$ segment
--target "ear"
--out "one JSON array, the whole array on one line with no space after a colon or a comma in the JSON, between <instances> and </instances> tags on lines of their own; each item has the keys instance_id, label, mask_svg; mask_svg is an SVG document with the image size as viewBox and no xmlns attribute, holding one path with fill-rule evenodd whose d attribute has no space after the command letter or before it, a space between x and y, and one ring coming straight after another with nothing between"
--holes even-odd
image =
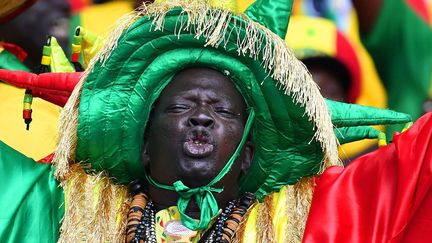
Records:
<instances>
[{"instance_id":1,"label":"ear","mask_svg":"<svg viewBox=\"0 0 432 243\"><path fill-rule=\"evenodd\" d=\"M149 166L150 162L150 160L149 155L147 151L148 151L148 142L145 142L142 153L141 154L141 161L143 164L145 169L146 168Z\"/></svg>"},{"instance_id":2,"label":"ear","mask_svg":"<svg viewBox=\"0 0 432 243\"><path fill-rule=\"evenodd\" d=\"M244 147L243 154L244 152L244 159L242 163L241 170L241 171L244 175L250 167L252 162L255 149L255 147L252 141L247 141Z\"/></svg>"}]
</instances>

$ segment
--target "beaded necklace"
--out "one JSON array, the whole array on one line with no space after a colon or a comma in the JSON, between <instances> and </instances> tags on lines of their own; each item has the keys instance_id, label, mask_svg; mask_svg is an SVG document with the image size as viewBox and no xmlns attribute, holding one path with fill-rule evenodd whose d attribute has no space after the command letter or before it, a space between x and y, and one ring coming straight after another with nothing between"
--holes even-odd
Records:
<instances>
[{"instance_id":1,"label":"beaded necklace","mask_svg":"<svg viewBox=\"0 0 432 243\"><path fill-rule=\"evenodd\" d=\"M126 241L128 243L142 243L146 242L153 243L157 242L155 227L155 211L153 202L148 197L145 193L135 191L131 205L131 206L128 212L126 234L127 232ZM247 193L238 200L231 200L219 216L213 226L205 232L199 241L199 243L206 243L217 242L228 243L232 241L248 209L254 201L254 195L250 193Z\"/></svg>"}]
</instances>

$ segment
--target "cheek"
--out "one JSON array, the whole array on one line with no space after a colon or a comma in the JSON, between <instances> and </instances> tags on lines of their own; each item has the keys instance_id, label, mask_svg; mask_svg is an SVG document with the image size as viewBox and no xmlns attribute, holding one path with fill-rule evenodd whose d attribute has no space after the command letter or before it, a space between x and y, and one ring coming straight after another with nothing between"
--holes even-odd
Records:
<instances>
[{"instance_id":1,"label":"cheek","mask_svg":"<svg viewBox=\"0 0 432 243\"><path fill-rule=\"evenodd\" d=\"M149 137L148 135L149 143L149 147L151 151L158 150L162 147L170 151L175 146L171 146L184 139L182 137L184 125L181 124L185 123L180 119L169 119L165 117L161 116L156 118L153 123L149 130Z\"/></svg>"},{"instance_id":2,"label":"cheek","mask_svg":"<svg viewBox=\"0 0 432 243\"><path fill-rule=\"evenodd\" d=\"M229 123L221 129L221 137L221 145L220 149L224 156L229 158L233 154L239 143L241 139L243 132L243 126L239 123L240 124L234 123Z\"/></svg>"},{"instance_id":3,"label":"cheek","mask_svg":"<svg viewBox=\"0 0 432 243\"><path fill-rule=\"evenodd\" d=\"M176 176L177 171L175 162L173 163L178 157L179 150L178 149L182 139L182 128L181 121L174 119L167 119L164 117L154 118L149 130L148 153L150 161L150 166L153 176L163 182L167 183L170 182L159 178L159 175L165 175L168 177L172 177ZM171 168L168 171L167 168Z\"/></svg>"},{"instance_id":4,"label":"cheek","mask_svg":"<svg viewBox=\"0 0 432 243\"><path fill-rule=\"evenodd\" d=\"M230 124L225 127L225 136L222 137L221 142L219 146L219 153L218 151L219 157L218 162L216 170L219 171L221 170L232 156L241 140L243 133L243 124L239 122L239 125L235 124ZM238 177L240 173L241 167L241 158L245 157L241 153L236 162L232 166L230 171L227 176L225 176L223 180L227 180L229 181L234 179Z\"/></svg>"}]
</instances>

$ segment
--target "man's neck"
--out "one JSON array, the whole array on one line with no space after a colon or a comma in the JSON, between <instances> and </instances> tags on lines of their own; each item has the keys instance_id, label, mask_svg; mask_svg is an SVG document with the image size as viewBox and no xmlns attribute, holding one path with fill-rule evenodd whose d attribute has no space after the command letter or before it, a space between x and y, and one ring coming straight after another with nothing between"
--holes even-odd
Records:
<instances>
[{"instance_id":1,"label":"man's neck","mask_svg":"<svg viewBox=\"0 0 432 243\"><path fill-rule=\"evenodd\" d=\"M154 203L156 212L161 210L166 209L172 206L177 206L177 202L179 198L178 192L163 189L155 187L156 186L149 185L148 192L149 192L149 196ZM218 207L221 208L225 207L229 201L238 198L238 188L228 188L231 190L225 190L220 193L213 193L214 196L218 204ZM195 219L199 219L200 215L200 209L197 204L194 196L188 205L186 212L187 215Z\"/></svg>"}]
</instances>

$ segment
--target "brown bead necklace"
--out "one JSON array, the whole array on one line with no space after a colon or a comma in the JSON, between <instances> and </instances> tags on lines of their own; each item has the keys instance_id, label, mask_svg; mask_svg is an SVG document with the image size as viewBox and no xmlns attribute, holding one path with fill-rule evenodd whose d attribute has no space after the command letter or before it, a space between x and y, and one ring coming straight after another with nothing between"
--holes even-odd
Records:
<instances>
[{"instance_id":1,"label":"brown bead necklace","mask_svg":"<svg viewBox=\"0 0 432 243\"><path fill-rule=\"evenodd\" d=\"M155 230L155 212L154 205L145 193L141 191L142 186L134 185L130 188L133 195L133 199L130 208L128 212L126 232L126 243L144 243L146 242L153 243L157 242ZM199 241L199 243L204 243L217 242L228 243L232 241L238 231L240 224L243 220L248 209L256 199L252 193L246 193L238 200L231 200L219 216L217 220L210 229L206 231Z\"/></svg>"}]
</instances>

